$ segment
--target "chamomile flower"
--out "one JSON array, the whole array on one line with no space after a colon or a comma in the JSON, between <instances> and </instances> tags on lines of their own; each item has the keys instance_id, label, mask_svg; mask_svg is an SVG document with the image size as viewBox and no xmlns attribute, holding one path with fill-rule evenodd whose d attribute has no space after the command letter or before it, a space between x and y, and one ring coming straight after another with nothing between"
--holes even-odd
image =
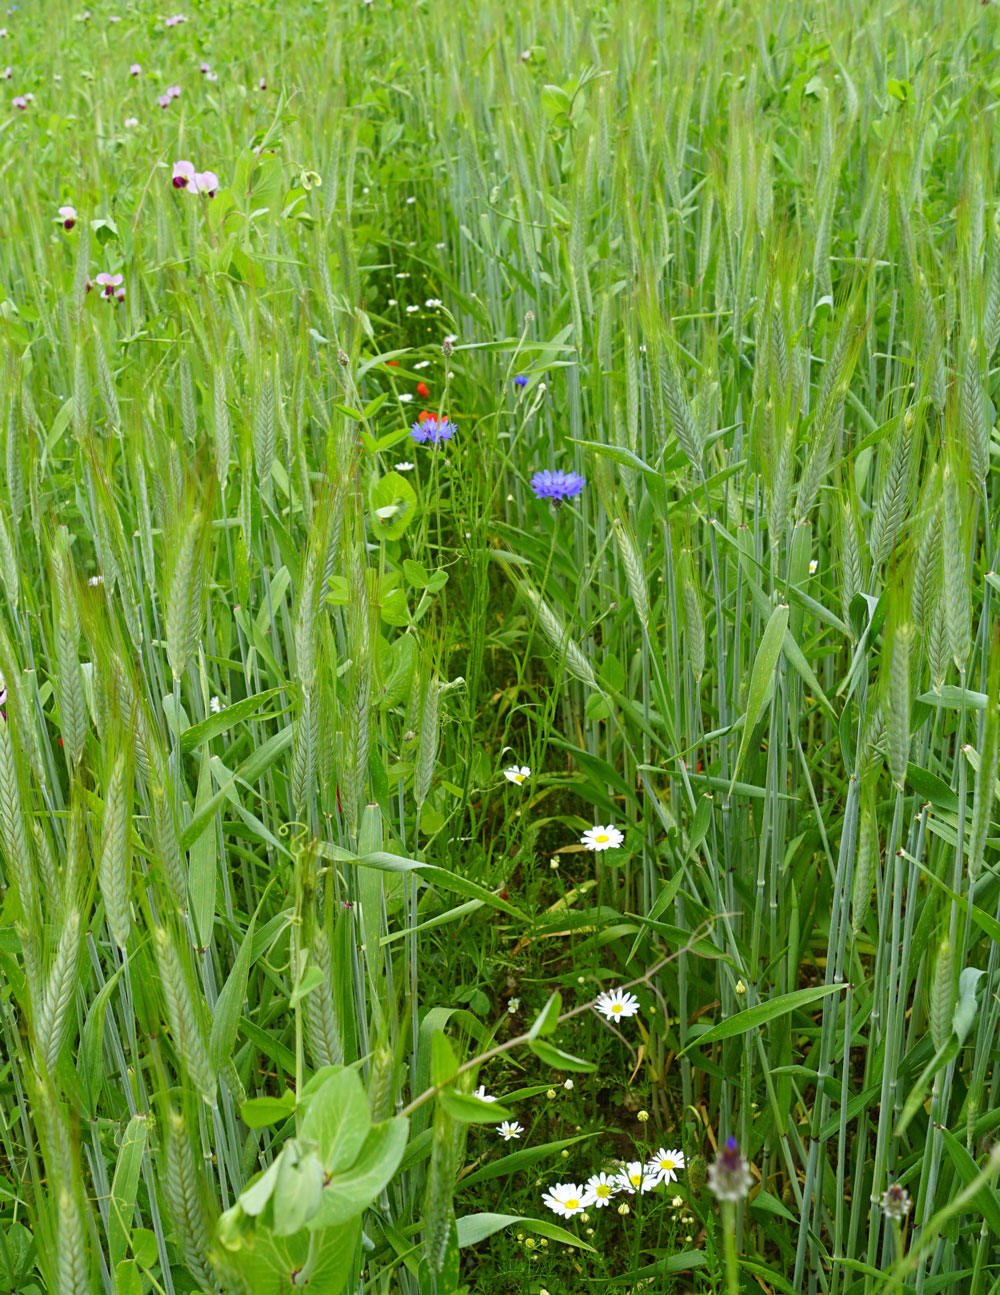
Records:
<instances>
[{"instance_id":1,"label":"chamomile flower","mask_svg":"<svg viewBox=\"0 0 1000 1295\"><path fill-rule=\"evenodd\" d=\"M473 1091L473 1096L482 1101L488 1103L492 1103L497 1101L496 1096L488 1094L483 1084Z\"/></svg>"},{"instance_id":2,"label":"chamomile flower","mask_svg":"<svg viewBox=\"0 0 1000 1295\"><path fill-rule=\"evenodd\" d=\"M223 708L219 696L211 696L209 703L209 709L212 714L219 714Z\"/></svg>"},{"instance_id":3,"label":"chamomile flower","mask_svg":"<svg viewBox=\"0 0 1000 1295\"><path fill-rule=\"evenodd\" d=\"M510 782L519 786L523 784L530 775L531 771L528 766L522 766L518 767L516 765L504 770L504 776Z\"/></svg>"},{"instance_id":4,"label":"chamomile flower","mask_svg":"<svg viewBox=\"0 0 1000 1295\"><path fill-rule=\"evenodd\" d=\"M656 1184L656 1180L640 1161L624 1163L622 1170L616 1175L616 1181L620 1189L630 1194L643 1193L650 1191Z\"/></svg>"},{"instance_id":5,"label":"chamomile flower","mask_svg":"<svg viewBox=\"0 0 1000 1295\"><path fill-rule=\"evenodd\" d=\"M403 461L395 464L394 466L396 471L403 472L407 472L413 470L414 466L414 463L407 461Z\"/></svg>"},{"instance_id":6,"label":"chamomile flower","mask_svg":"<svg viewBox=\"0 0 1000 1295\"><path fill-rule=\"evenodd\" d=\"M603 851L620 846L624 840L624 835L619 829L612 825L595 825L584 833L581 842L587 849L595 851Z\"/></svg>"},{"instance_id":7,"label":"chamomile flower","mask_svg":"<svg viewBox=\"0 0 1000 1295\"><path fill-rule=\"evenodd\" d=\"M596 1007L607 1019L613 1020L636 1015L639 1010L639 1001L633 994L617 989L603 993L596 998Z\"/></svg>"},{"instance_id":8,"label":"chamomile flower","mask_svg":"<svg viewBox=\"0 0 1000 1295\"><path fill-rule=\"evenodd\" d=\"M685 1158L683 1152L678 1149L667 1149L660 1147L647 1165L647 1172L654 1177L656 1181L666 1183L676 1181L679 1173L685 1166Z\"/></svg>"},{"instance_id":9,"label":"chamomile flower","mask_svg":"<svg viewBox=\"0 0 1000 1295\"><path fill-rule=\"evenodd\" d=\"M593 1202L586 1188L576 1183L560 1183L543 1194L542 1201L551 1211L562 1217L568 1218L580 1213Z\"/></svg>"},{"instance_id":10,"label":"chamomile flower","mask_svg":"<svg viewBox=\"0 0 1000 1295\"><path fill-rule=\"evenodd\" d=\"M497 1130L498 1134L506 1141L514 1139L519 1139L524 1131L523 1127L517 1122L503 1121L499 1126Z\"/></svg>"},{"instance_id":11,"label":"chamomile flower","mask_svg":"<svg viewBox=\"0 0 1000 1295\"><path fill-rule=\"evenodd\" d=\"M809 574L811 575L815 574L818 569L818 559L812 559L809 563Z\"/></svg>"},{"instance_id":12,"label":"chamomile flower","mask_svg":"<svg viewBox=\"0 0 1000 1295\"><path fill-rule=\"evenodd\" d=\"M609 1205L618 1188L615 1176L609 1176L606 1172L602 1171L589 1178L586 1184L586 1191L591 1195L595 1208L602 1208Z\"/></svg>"}]
</instances>

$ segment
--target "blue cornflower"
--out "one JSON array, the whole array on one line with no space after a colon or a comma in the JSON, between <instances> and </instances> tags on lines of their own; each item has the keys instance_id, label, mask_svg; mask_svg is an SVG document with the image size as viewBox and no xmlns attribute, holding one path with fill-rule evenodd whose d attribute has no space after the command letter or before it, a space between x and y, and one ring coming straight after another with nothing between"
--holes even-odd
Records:
<instances>
[{"instance_id":1,"label":"blue cornflower","mask_svg":"<svg viewBox=\"0 0 1000 1295\"><path fill-rule=\"evenodd\" d=\"M584 477L579 474L547 469L535 473L530 484L538 499L550 498L557 504L561 504L564 500L580 494L586 483Z\"/></svg>"},{"instance_id":2,"label":"blue cornflower","mask_svg":"<svg viewBox=\"0 0 1000 1295\"><path fill-rule=\"evenodd\" d=\"M454 424L448 418L439 418L436 414L424 411L411 427L411 438L418 443L429 443L436 447L439 443L451 439L456 429Z\"/></svg>"},{"instance_id":3,"label":"blue cornflower","mask_svg":"<svg viewBox=\"0 0 1000 1295\"><path fill-rule=\"evenodd\" d=\"M513 379L515 386L522 388L526 386L528 382L527 376L519 374L514 377Z\"/></svg>"}]
</instances>

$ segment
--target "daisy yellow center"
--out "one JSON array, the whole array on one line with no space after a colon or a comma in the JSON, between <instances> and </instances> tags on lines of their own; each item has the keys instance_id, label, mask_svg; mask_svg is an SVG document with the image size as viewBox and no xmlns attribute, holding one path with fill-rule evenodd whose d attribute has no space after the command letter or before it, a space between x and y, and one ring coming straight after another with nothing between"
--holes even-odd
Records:
<instances>
[{"instance_id":1,"label":"daisy yellow center","mask_svg":"<svg viewBox=\"0 0 1000 1295\"><path fill-rule=\"evenodd\" d=\"M616 1003L612 1005L611 1009L613 1013L621 1013L622 1009L622 1004Z\"/></svg>"},{"instance_id":2,"label":"daisy yellow center","mask_svg":"<svg viewBox=\"0 0 1000 1295\"><path fill-rule=\"evenodd\" d=\"M514 776L514 781L519 784L523 783L525 779L524 775L517 772Z\"/></svg>"},{"instance_id":3,"label":"daisy yellow center","mask_svg":"<svg viewBox=\"0 0 1000 1295\"><path fill-rule=\"evenodd\" d=\"M575 1210L579 1208L579 1202L577 1198L569 1198L564 1203L566 1209Z\"/></svg>"},{"instance_id":4,"label":"daisy yellow center","mask_svg":"<svg viewBox=\"0 0 1000 1295\"><path fill-rule=\"evenodd\" d=\"M607 842L611 838L606 834L597 834L594 839L598 843L603 843Z\"/></svg>"},{"instance_id":5,"label":"daisy yellow center","mask_svg":"<svg viewBox=\"0 0 1000 1295\"><path fill-rule=\"evenodd\" d=\"M599 1184L595 1190L597 1197L602 1198L608 1198L611 1194L611 1187L605 1184Z\"/></svg>"},{"instance_id":6,"label":"daisy yellow center","mask_svg":"<svg viewBox=\"0 0 1000 1295\"><path fill-rule=\"evenodd\" d=\"M634 1186L638 1186L641 1181L641 1174L634 1174L630 1176L630 1183Z\"/></svg>"},{"instance_id":7,"label":"daisy yellow center","mask_svg":"<svg viewBox=\"0 0 1000 1295\"><path fill-rule=\"evenodd\" d=\"M674 1160L669 1157L659 1160L659 1167L664 1170L672 1170L674 1167Z\"/></svg>"}]
</instances>

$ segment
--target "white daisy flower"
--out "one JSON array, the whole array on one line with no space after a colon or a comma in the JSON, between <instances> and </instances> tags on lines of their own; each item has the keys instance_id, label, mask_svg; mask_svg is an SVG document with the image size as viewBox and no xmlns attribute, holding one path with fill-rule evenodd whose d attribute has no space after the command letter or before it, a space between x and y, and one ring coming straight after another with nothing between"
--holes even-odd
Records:
<instances>
[{"instance_id":1,"label":"white daisy flower","mask_svg":"<svg viewBox=\"0 0 1000 1295\"><path fill-rule=\"evenodd\" d=\"M592 1196L595 1207L600 1208L608 1206L617 1190L618 1186L615 1177L603 1172L590 1176L586 1184L586 1190Z\"/></svg>"},{"instance_id":2,"label":"white daisy flower","mask_svg":"<svg viewBox=\"0 0 1000 1295\"><path fill-rule=\"evenodd\" d=\"M222 704L218 696L213 696L209 702L209 709L211 713L216 714L220 713L222 709Z\"/></svg>"},{"instance_id":3,"label":"white daisy flower","mask_svg":"<svg viewBox=\"0 0 1000 1295\"><path fill-rule=\"evenodd\" d=\"M388 300L387 305L391 307L395 306L399 303L397 299L392 298Z\"/></svg>"},{"instance_id":4,"label":"white daisy flower","mask_svg":"<svg viewBox=\"0 0 1000 1295\"><path fill-rule=\"evenodd\" d=\"M408 403L412 401L413 397L411 393L403 393L398 395L398 400L402 403Z\"/></svg>"},{"instance_id":5,"label":"white daisy flower","mask_svg":"<svg viewBox=\"0 0 1000 1295\"><path fill-rule=\"evenodd\" d=\"M422 360L415 363L412 367L416 370L423 369L429 366L430 362L429 360Z\"/></svg>"},{"instance_id":6,"label":"white daisy flower","mask_svg":"<svg viewBox=\"0 0 1000 1295\"><path fill-rule=\"evenodd\" d=\"M406 202L407 205L411 205L415 204L417 200L415 196L407 197Z\"/></svg>"},{"instance_id":7,"label":"white daisy flower","mask_svg":"<svg viewBox=\"0 0 1000 1295\"><path fill-rule=\"evenodd\" d=\"M415 467L414 463L405 461L394 464L396 471L405 472L410 471Z\"/></svg>"},{"instance_id":8,"label":"white daisy flower","mask_svg":"<svg viewBox=\"0 0 1000 1295\"><path fill-rule=\"evenodd\" d=\"M616 1177L619 1188L631 1194L648 1192L657 1184L654 1177L646 1172L646 1167L639 1161L626 1163Z\"/></svg>"},{"instance_id":9,"label":"white daisy flower","mask_svg":"<svg viewBox=\"0 0 1000 1295\"><path fill-rule=\"evenodd\" d=\"M620 846L624 840L624 835L619 829L612 825L596 825L592 828L587 830L581 839L581 843L589 850L602 851Z\"/></svg>"},{"instance_id":10,"label":"white daisy flower","mask_svg":"<svg viewBox=\"0 0 1000 1295\"><path fill-rule=\"evenodd\" d=\"M443 340L448 343L453 344L458 341L458 335L454 333L450 333L452 334L447 334Z\"/></svg>"},{"instance_id":11,"label":"white daisy flower","mask_svg":"<svg viewBox=\"0 0 1000 1295\"><path fill-rule=\"evenodd\" d=\"M818 559L814 559L809 562L809 574L811 575L815 574L818 568Z\"/></svg>"},{"instance_id":12,"label":"white daisy flower","mask_svg":"<svg viewBox=\"0 0 1000 1295\"><path fill-rule=\"evenodd\" d=\"M420 307L416 304L412 304L405 307L406 313L413 314L419 311Z\"/></svg>"},{"instance_id":13,"label":"white daisy flower","mask_svg":"<svg viewBox=\"0 0 1000 1295\"><path fill-rule=\"evenodd\" d=\"M510 782L519 786L523 784L530 775L531 771L528 766L519 766L514 765L504 770L504 776Z\"/></svg>"},{"instance_id":14,"label":"white daisy flower","mask_svg":"<svg viewBox=\"0 0 1000 1295\"><path fill-rule=\"evenodd\" d=\"M441 299L435 298L430 298L425 300L425 308L432 309L440 308L443 304Z\"/></svg>"},{"instance_id":15,"label":"white daisy flower","mask_svg":"<svg viewBox=\"0 0 1000 1295\"><path fill-rule=\"evenodd\" d=\"M654 1155L646 1167L648 1173L654 1177L656 1181L666 1183L677 1181L678 1173L685 1168L685 1155L680 1149L666 1149L661 1147Z\"/></svg>"},{"instance_id":16,"label":"white daisy flower","mask_svg":"<svg viewBox=\"0 0 1000 1295\"><path fill-rule=\"evenodd\" d=\"M517 1122L503 1121L499 1126L497 1131L502 1138L506 1141L513 1139L519 1139L524 1130L522 1126Z\"/></svg>"},{"instance_id":17,"label":"white daisy flower","mask_svg":"<svg viewBox=\"0 0 1000 1295\"><path fill-rule=\"evenodd\" d=\"M633 994L616 989L600 994L596 1000L596 1007L608 1020L613 1020L636 1015L639 1010L639 1001Z\"/></svg>"},{"instance_id":18,"label":"white daisy flower","mask_svg":"<svg viewBox=\"0 0 1000 1295\"><path fill-rule=\"evenodd\" d=\"M560 1183L544 1194L542 1198L543 1204L559 1216L568 1218L583 1211L593 1201L585 1188L581 1185L573 1183Z\"/></svg>"},{"instance_id":19,"label":"white daisy flower","mask_svg":"<svg viewBox=\"0 0 1000 1295\"><path fill-rule=\"evenodd\" d=\"M490 1103L497 1101L496 1097L487 1093L484 1085L480 1085L473 1093L473 1096L483 1102Z\"/></svg>"}]
</instances>

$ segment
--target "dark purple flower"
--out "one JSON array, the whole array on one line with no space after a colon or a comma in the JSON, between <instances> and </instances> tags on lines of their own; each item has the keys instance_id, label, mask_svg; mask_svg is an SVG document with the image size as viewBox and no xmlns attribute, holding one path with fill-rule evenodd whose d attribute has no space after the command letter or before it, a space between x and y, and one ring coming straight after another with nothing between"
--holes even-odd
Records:
<instances>
[{"instance_id":1,"label":"dark purple flower","mask_svg":"<svg viewBox=\"0 0 1000 1295\"><path fill-rule=\"evenodd\" d=\"M579 474L547 469L535 473L531 479L531 487L538 499L550 498L559 505L566 499L580 495L586 483L584 477Z\"/></svg>"},{"instance_id":2,"label":"dark purple flower","mask_svg":"<svg viewBox=\"0 0 1000 1295\"><path fill-rule=\"evenodd\" d=\"M439 418L436 414L425 411L411 427L411 438L418 443L429 443L435 447L442 442L452 438L456 429L455 425L447 418Z\"/></svg>"}]
</instances>

